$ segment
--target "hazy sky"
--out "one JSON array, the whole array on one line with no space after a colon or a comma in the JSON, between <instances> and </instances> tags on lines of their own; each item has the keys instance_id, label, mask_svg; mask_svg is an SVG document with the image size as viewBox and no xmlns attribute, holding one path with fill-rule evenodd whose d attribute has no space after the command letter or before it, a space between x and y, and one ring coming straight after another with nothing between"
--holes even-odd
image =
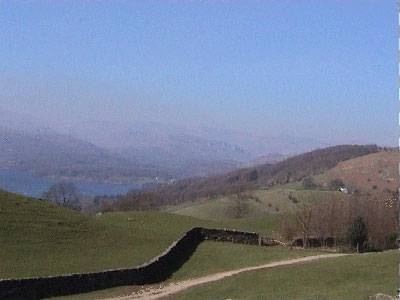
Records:
<instances>
[{"instance_id":1,"label":"hazy sky","mask_svg":"<svg viewBox=\"0 0 400 300\"><path fill-rule=\"evenodd\" d=\"M289 1L142 1L0 1L0 105L7 109L31 113L45 119L76 123L76 119L120 120L125 121L154 120L187 126L199 125L218 126L245 131L297 135L337 142L359 141L395 145L397 131L397 21L396 0L360 1L295 0Z\"/></svg>"}]
</instances>

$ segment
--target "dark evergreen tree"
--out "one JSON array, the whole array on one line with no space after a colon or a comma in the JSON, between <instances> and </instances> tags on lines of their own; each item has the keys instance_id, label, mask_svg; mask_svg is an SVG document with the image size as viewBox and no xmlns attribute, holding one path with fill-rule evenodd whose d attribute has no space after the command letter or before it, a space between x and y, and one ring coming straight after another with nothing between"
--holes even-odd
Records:
<instances>
[{"instance_id":1,"label":"dark evergreen tree","mask_svg":"<svg viewBox=\"0 0 400 300\"><path fill-rule=\"evenodd\" d=\"M367 227L362 217L356 217L352 223L349 227L347 234L347 238L351 246L357 249L357 252L363 252L366 247L366 245L368 237L368 232Z\"/></svg>"}]
</instances>

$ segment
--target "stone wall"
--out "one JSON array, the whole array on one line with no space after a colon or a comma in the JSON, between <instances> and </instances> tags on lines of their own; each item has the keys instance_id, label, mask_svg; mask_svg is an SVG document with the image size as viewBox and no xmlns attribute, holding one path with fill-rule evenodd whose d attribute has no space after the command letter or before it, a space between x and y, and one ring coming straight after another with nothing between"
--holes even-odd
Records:
<instances>
[{"instance_id":1,"label":"stone wall","mask_svg":"<svg viewBox=\"0 0 400 300\"><path fill-rule=\"evenodd\" d=\"M324 238L320 237L310 236L307 240L307 247L311 247L313 248L326 246L324 247L332 247L335 245L336 239L332 237L328 237ZM303 247L303 238L301 237L297 237L292 241L291 245L297 247Z\"/></svg>"},{"instance_id":2,"label":"stone wall","mask_svg":"<svg viewBox=\"0 0 400 300\"><path fill-rule=\"evenodd\" d=\"M37 277L18 279L8 279L0 280L0 299L40 299L48 297L81 293L124 285L139 285L155 283L163 281L170 277L172 273L181 267L183 263L187 261L200 243L204 240L211 240L247 244L270 245L277 244L272 242L264 242L274 240L262 239L258 233L223 229L211 229L196 227L183 234L181 238L176 241L161 254L145 264L132 268L117 269L98 272L70 274L55 276Z\"/></svg>"},{"instance_id":3,"label":"stone wall","mask_svg":"<svg viewBox=\"0 0 400 300\"><path fill-rule=\"evenodd\" d=\"M255 244L255 245L259 244L259 239L260 237L258 233L224 229L213 229L201 228L201 232L205 240L210 240L228 242L238 243L245 244Z\"/></svg>"}]
</instances>

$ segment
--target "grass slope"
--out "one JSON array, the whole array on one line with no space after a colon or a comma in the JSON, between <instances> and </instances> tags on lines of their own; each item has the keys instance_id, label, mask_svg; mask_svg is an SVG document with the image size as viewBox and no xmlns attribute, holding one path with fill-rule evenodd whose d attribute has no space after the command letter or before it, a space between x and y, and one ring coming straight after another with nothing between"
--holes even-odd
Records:
<instances>
[{"instance_id":1,"label":"grass slope","mask_svg":"<svg viewBox=\"0 0 400 300\"><path fill-rule=\"evenodd\" d=\"M353 184L365 190L372 190L372 186L376 185L378 190L389 189L396 192L397 186L398 158L397 149L389 149L389 150L358 157L345 161L341 162L333 168L320 175L315 176L317 183L325 184L334 179L339 178L346 184Z\"/></svg>"},{"instance_id":2,"label":"grass slope","mask_svg":"<svg viewBox=\"0 0 400 300\"><path fill-rule=\"evenodd\" d=\"M248 204L249 210L246 220L255 217L261 217L268 214L270 219L278 219L280 213L287 212L294 208L295 204L292 199L294 198L307 201L321 201L325 199L339 199L352 197L337 191L302 190L296 185L292 184L287 186L278 186L268 190L261 189L247 192L251 197L245 202ZM229 210L234 204L236 196L227 196L215 199L199 201L200 202L180 204L176 206L165 207L165 211L175 214L194 217L207 220L222 220L227 223L233 219L229 214Z\"/></svg>"},{"instance_id":3,"label":"grass slope","mask_svg":"<svg viewBox=\"0 0 400 300\"><path fill-rule=\"evenodd\" d=\"M161 284L164 285L182 280L204 276L220 272L237 269L244 267L265 264L270 262L318 254L318 252L313 250L300 250L292 251L288 249L280 247L262 247L251 245L245 245L217 242L207 241L199 245L196 251L186 263L166 281ZM99 299L109 297L115 297L123 295L128 295L151 286L128 286L126 287L119 287L90 293L71 296L60 298L69 300L76 299ZM153 285L156 287L160 285Z\"/></svg>"},{"instance_id":4,"label":"grass slope","mask_svg":"<svg viewBox=\"0 0 400 300\"><path fill-rule=\"evenodd\" d=\"M36 199L27 198L0 190L0 257L0 278L6 278L47 275L78 272L94 271L115 268L136 266L163 252L173 241L180 237L183 232L195 226L234 228L238 229L271 233L277 226L277 219L266 216L256 219L228 220L224 222L215 222L162 212L142 212L108 213L101 216L89 216Z\"/></svg>"},{"instance_id":5,"label":"grass slope","mask_svg":"<svg viewBox=\"0 0 400 300\"><path fill-rule=\"evenodd\" d=\"M196 219L162 213L140 212L107 214L100 217L91 217L38 200L27 198L1 191L0 196L0 257L0 278L32 276L76 272L90 271L138 265L161 253L171 243L185 231L197 223Z\"/></svg>"},{"instance_id":6,"label":"grass slope","mask_svg":"<svg viewBox=\"0 0 400 300\"><path fill-rule=\"evenodd\" d=\"M200 286L170 297L167 299L275 299L355 299L364 299L368 296L379 292L394 295L396 291L398 251L386 251L388 252L363 254L324 260L295 265L281 267L273 269L260 270L243 273L226 279Z\"/></svg>"}]
</instances>

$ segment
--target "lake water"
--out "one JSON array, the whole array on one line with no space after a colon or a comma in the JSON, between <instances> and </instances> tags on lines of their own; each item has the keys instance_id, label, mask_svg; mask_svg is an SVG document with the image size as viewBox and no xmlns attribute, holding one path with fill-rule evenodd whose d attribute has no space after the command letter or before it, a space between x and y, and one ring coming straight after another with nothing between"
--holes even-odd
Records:
<instances>
[{"instance_id":1,"label":"lake water","mask_svg":"<svg viewBox=\"0 0 400 300\"><path fill-rule=\"evenodd\" d=\"M0 188L12 192L33 197L41 197L42 193L48 190L51 185L60 181L60 179L52 178L47 178L33 175L28 172L6 169L0 169ZM103 183L71 180L76 186L79 192L88 196L101 195L111 195L124 194L134 188L140 188L141 184L139 183L130 185L120 184Z\"/></svg>"}]
</instances>

